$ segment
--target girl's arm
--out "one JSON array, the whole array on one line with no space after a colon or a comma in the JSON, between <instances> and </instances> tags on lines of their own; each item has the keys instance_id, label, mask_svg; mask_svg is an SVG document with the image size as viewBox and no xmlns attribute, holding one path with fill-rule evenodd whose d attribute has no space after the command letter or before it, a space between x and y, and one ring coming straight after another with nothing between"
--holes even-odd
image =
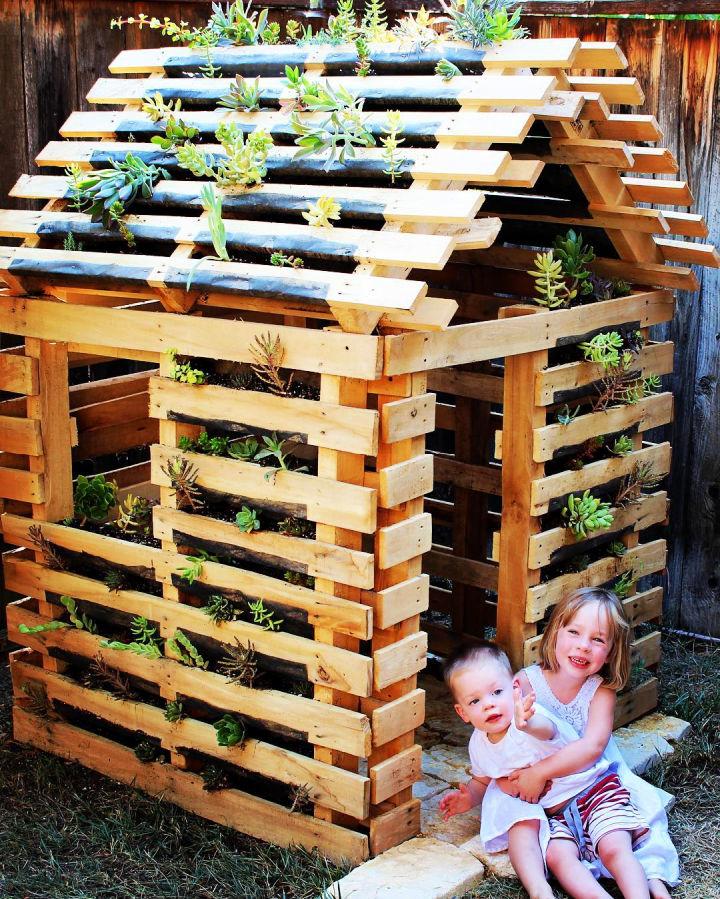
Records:
<instances>
[{"instance_id":1,"label":"girl's arm","mask_svg":"<svg viewBox=\"0 0 720 899\"><path fill-rule=\"evenodd\" d=\"M444 820L448 820L452 816L466 812L481 802L490 782L490 778L474 776L467 784L461 784L459 790L451 792L442 797L439 806Z\"/></svg>"},{"instance_id":2,"label":"girl's arm","mask_svg":"<svg viewBox=\"0 0 720 899\"><path fill-rule=\"evenodd\" d=\"M588 723L584 735L561 749L556 753L530 767L512 773L509 778L518 784L520 798L535 803L546 782L553 779L587 769L599 759L606 747L612 732L616 696L615 691L602 687L597 690L590 704Z\"/></svg>"}]
</instances>

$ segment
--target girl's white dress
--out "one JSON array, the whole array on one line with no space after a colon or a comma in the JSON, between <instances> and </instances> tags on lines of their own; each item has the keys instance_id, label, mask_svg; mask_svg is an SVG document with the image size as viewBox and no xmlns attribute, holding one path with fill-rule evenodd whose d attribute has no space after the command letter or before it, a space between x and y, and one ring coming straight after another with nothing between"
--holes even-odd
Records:
<instances>
[{"instance_id":1,"label":"girl's white dress","mask_svg":"<svg viewBox=\"0 0 720 899\"><path fill-rule=\"evenodd\" d=\"M633 853L642 865L648 879L660 879L670 886L679 884L679 862L677 852L669 837L667 818L664 806L671 798L669 794L647 782L630 770L611 736L604 753L604 759L618 764L617 772L622 784L629 790L633 803L650 828L650 833ZM553 693L539 665L535 664L524 670L540 705L571 725L581 737L584 733L588 720L590 703L596 691L603 684L600 675L589 677L571 703L562 703ZM595 877L612 877L598 859L591 863L585 862ZM522 814L517 820L526 820L533 816ZM530 808L539 808L523 803Z\"/></svg>"},{"instance_id":2,"label":"girl's white dress","mask_svg":"<svg viewBox=\"0 0 720 899\"><path fill-rule=\"evenodd\" d=\"M557 732L552 740L540 740L517 728L513 720L503 738L494 744L483 731L475 729L469 741L469 754L473 776L493 778L487 789L482 801L480 837L488 851L497 851L507 846L507 834L511 826L520 820L531 819L540 821L540 843L544 853L549 837L549 826L544 809L568 802L588 788L607 771L610 762L602 758L588 769L555 779L540 805L530 805L507 795L498 788L494 778L506 776L517 768L531 765L553 754L578 738L572 726L537 702L536 712L550 719L555 725ZM522 819L517 818L517 813L522 813Z\"/></svg>"}]
</instances>

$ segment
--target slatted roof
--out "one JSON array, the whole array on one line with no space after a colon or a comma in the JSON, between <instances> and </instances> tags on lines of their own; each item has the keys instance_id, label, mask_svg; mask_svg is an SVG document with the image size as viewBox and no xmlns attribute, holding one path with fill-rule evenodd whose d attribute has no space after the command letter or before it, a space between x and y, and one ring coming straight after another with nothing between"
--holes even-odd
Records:
<instances>
[{"instance_id":1,"label":"slatted roof","mask_svg":"<svg viewBox=\"0 0 720 899\"><path fill-rule=\"evenodd\" d=\"M638 203L684 204L691 198L684 182L646 177L677 173L677 163L666 149L645 145L662 139L652 116L611 113L611 104L638 105L644 98L636 79L619 74L628 64L615 43L560 39L511 41L484 52L446 41L420 52L392 44L371 48L372 76L353 75L357 59L354 46L326 47L268 46L215 48L212 59L223 77L197 78L206 55L184 47L123 51L110 65L111 78L99 78L87 97L98 109L72 113L60 130L63 140L50 142L35 160L44 174L20 177L12 196L47 201L44 211L0 211L0 236L23 240L23 247L0 247L0 272L13 291L50 293L66 301L77 290L85 303L116 290L119 306L140 298L158 298L169 311L190 311L199 300L214 307L258 309L335 320L345 329L368 333L378 324L423 330L447 327L456 306L452 299L429 295L423 272L442 270L455 255L470 252L480 265L509 266L501 243L549 246L554 230L578 224L589 229L609 264L620 258L646 261L645 282L693 287L696 278L688 268L658 279L657 268L669 263L718 264L713 247L655 236L705 237L707 229L698 215L641 208ZM203 182L178 166L176 156L149 141L165 128L141 110L142 99L159 93L168 102L181 99L183 122L198 129L203 152L220 161L225 154L213 135L222 122L235 122L244 133L264 127L273 137L265 183L250 190L221 190L229 251L239 262L195 261L210 251L211 238L199 196ZM286 101L293 96L283 77L285 65L294 65L364 98L369 130L379 139L390 109L402 110L405 167L391 185L379 147L359 148L354 158L328 165L322 155L298 157ZM124 221L138 245L129 253L120 234L72 209L64 168L73 162L84 169L102 168L129 153L167 169L171 178L157 183L151 198L135 203ZM260 110L251 114L219 106L238 73L259 78ZM301 213L324 195L341 203L341 218L333 229L310 228ZM277 250L304 258L306 268L294 270L269 265L269 255ZM464 74L447 81L432 73L441 57L454 62ZM69 231L87 247L80 253L61 249ZM309 122L324 114L302 113ZM192 289L184 288L192 269Z\"/></svg>"}]
</instances>

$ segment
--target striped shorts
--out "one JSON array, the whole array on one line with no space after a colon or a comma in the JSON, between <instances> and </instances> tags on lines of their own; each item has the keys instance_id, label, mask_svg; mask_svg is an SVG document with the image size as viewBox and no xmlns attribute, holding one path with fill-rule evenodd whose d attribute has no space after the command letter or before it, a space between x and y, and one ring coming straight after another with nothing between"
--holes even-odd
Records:
<instances>
[{"instance_id":1,"label":"striped shorts","mask_svg":"<svg viewBox=\"0 0 720 899\"><path fill-rule=\"evenodd\" d=\"M612 772L604 775L583 793L564 808L549 816L550 838L569 839L574 841L580 851L580 857L590 861L597 855L597 845L604 836L614 831L622 830L631 832L633 839L633 849L649 832L647 824L639 814L632 802L628 791L621 783L616 773Z\"/></svg>"}]
</instances>

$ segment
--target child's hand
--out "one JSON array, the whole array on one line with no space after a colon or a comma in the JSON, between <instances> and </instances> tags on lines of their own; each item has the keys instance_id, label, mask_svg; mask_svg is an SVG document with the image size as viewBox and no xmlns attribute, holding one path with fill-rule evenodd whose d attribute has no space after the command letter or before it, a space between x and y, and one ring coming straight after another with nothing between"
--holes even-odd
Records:
<instances>
[{"instance_id":1,"label":"child's hand","mask_svg":"<svg viewBox=\"0 0 720 899\"><path fill-rule=\"evenodd\" d=\"M533 690L523 698L521 689L517 681L513 684L514 712L514 716L515 724L518 730L522 730L526 728L528 722L533 716L535 712L534 706L536 695Z\"/></svg>"},{"instance_id":2,"label":"child's hand","mask_svg":"<svg viewBox=\"0 0 720 899\"><path fill-rule=\"evenodd\" d=\"M496 783L499 789L505 794L517 798L519 789L517 784L515 781L511 781L508 777L496 778Z\"/></svg>"},{"instance_id":3,"label":"child's hand","mask_svg":"<svg viewBox=\"0 0 720 899\"><path fill-rule=\"evenodd\" d=\"M534 765L526 768L519 769L508 775L508 779L517 786L517 796L524 801L531 803L537 803L541 797L546 791L547 780L542 773L538 773Z\"/></svg>"},{"instance_id":4,"label":"child's hand","mask_svg":"<svg viewBox=\"0 0 720 899\"><path fill-rule=\"evenodd\" d=\"M453 816L464 813L473 807L475 803L467 784L461 784L459 790L453 791L443 796L439 803L439 807L442 813L443 820L446 821Z\"/></svg>"}]
</instances>

